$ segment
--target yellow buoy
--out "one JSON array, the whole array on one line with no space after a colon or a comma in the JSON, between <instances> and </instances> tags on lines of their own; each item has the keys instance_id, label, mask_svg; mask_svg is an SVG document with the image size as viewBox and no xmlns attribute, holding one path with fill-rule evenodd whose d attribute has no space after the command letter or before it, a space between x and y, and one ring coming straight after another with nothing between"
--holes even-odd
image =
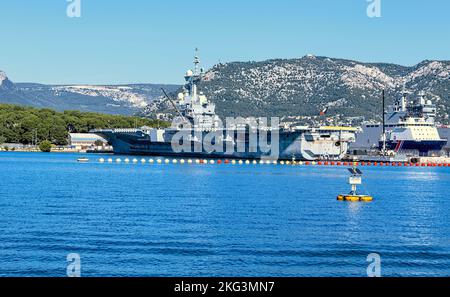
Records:
<instances>
[{"instance_id":1,"label":"yellow buoy","mask_svg":"<svg viewBox=\"0 0 450 297\"><path fill-rule=\"evenodd\" d=\"M190 158L188 161L188 164L192 164L193 162Z\"/></svg>"},{"instance_id":2,"label":"yellow buoy","mask_svg":"<svg viewBox=\"0 0 450 297\"><path fill-rule=\"evenodd\" d=\"M153 159L149 159L149 163L153 164L154 162L154 160Z\"/></svg>"},{"instance_id":3,"label":"yellow buoy","mask_svg":"<svg viewBox=\"0 0 450 297\"><path fill-rule=\"evenodd\" d=\"M180 161L181 164L184 164L185 162L184 158L183 160L182 158Z\"/></svg>"},{"instance_id":4,"label":"yellow buoy","mask_svg":"<svg viewBox=\"0 0 450 297\"><path fill-rule=\"evenodd\" d=\"M369 202L373 201L373 197L369 196L362 196L361 198L360 196L360 201L365 202Z\"/></svg>"},{"instance_id":5,"label":"yellow buoy","mask_svg":"<svg viewBox=\"0 0 450 297\"><path fill-rule=\"evenodd\" d=\"M349 196L345 196L345 200L347 201L354 202L358 202L360 200L358 196L348 195Z\"/></svg>"},{"instance_id":6,"label":"yellow buoy","mask_svg":"<svg viewBox=\"0 0 450 297\"><path fill-rule=\"evenodd\" d=\"M357 185L361 185L362 183L362 173L355 165L354 167L347 169L349 170L351 174L349 178L349 183L351 186L351 192L348 194L337 195L337 200L341 201L358 202L369 202L373 201L373 197L366 195L361 195L357 193Z\"/></svg>"},{"instance_id":7,"label":"yellow buoy","mask_svg":"<svg viewBox=\"0 0 450 297\"><path fill-rule=\"evenodd\" d=\"M160 164L162 163L162 160L161 159L157 159L157 163Z\"/></svg>"},{"instance_id":8,"label":"yellow buoy","mask_svg":"<svg viewBox=\"0 0 450 297\"><path fill-rule=\"evenodd\" d=\"M338 195L337 198L338 201L359 202L371 202L373 201L373 197L365 195L354 195L350 194L348 195Z\"/></svg>"},{"instance_id":9,"label":"yellow buoy","mask_svg":"<svg viewBox=\"0 0 450 297\"><path fill-rule=\"evenodd\" d=\"M255 160L253 160L252 164L255 165L257 164L257 161Z\"/></svg>"},{"instance_id":10,"label":"yellow buoy","mask_svg":"<svg viewBox=\"0 0 450 297\"><path fill-rule=\"evenodd\" d=\"M112 163L113 161L112 157L111 159L110 157L108 160L108 163Z\"/></svg>"}]
</instances>

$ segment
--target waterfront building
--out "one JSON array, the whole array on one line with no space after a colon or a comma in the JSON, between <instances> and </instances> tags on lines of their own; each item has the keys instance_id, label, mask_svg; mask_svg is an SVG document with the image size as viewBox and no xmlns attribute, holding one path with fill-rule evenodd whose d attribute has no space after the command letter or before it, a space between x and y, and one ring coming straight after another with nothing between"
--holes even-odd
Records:
<instances>
[{"instance_id":1,"label":"waterfront building","mask_svg":"<svg viewBox=\"0 0 450 297\"><path fill-rule=\"evenodd\" d=\"M103 147L107 145L107 141L103 138L100 136L94 134L86 133L69 133L69 144L71 148L78 150L84 150L93 148L98 147L98 142L100 142L103 144L99 147Z\"/></svg>"}]
</instances>

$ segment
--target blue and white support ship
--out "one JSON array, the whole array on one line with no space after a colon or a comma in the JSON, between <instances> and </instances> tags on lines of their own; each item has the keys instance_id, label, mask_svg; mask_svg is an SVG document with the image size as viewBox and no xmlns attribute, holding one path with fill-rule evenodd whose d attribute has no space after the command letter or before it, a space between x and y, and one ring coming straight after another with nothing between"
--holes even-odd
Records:
<instances>
[{"instance_id":1,"label":"blue and white support ship","mask_svg":"<svg viewBox=\"0 0 450 297\"><path fill-rule=\"evenodd\" d=\"M431 101L426 99L424 94L420 94L418 99L410 102L407 101L407 94L405 91L403 96L392 105L388 107L388 109L384 116L385 121L384 126L385 133L383 135L383 124L379 123L375 124L370 123L363 125L362 132L357 134L356 142L351 145L351 150L367 150L376 149L386 152L391 155L402 155L414 157L435 156L439 156L449 140L441 136L449 133L447 128L438 129L435 123L436 113L436 107Z\"/></svg>"}]
</instances>

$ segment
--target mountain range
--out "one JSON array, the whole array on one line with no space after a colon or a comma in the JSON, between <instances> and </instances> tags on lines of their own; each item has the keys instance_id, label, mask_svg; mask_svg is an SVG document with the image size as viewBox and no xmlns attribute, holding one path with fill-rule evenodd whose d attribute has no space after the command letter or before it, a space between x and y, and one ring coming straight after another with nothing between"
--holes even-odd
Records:
<instances>
[{"instance_id":1,"label":"mountain range","mask_svg":"<svg viewBox=\"0 0 450 297\"><path fill-rule=\"evenodd\" d=\"M161 87L172 92L180 87L176 85L146 84L112 85L103 85L99 86L89 85L48 85L33 83L14 83L9 80L5 72L0 71L0 103L15 104L44 108L50 108L61 111L66 110L75 110L113 114L129 115L133 115L139 112L149 104L153 100L162 95Z\"/></svg>"},{"instance_id":2,"label":"mountain range","mask_svg":"<svg viewBox=\"0 0 450 297\"><path fill-rule=\"evenodd\" d=\"M382 114L381 91L385 89L388 104L400 97L404 90L409 90L412 101L421 91L438 106L438 121L449 124L450 100L450 61L426 60L414 66L405 66L383 63L367 63L349 60L309 55L296 59L279 59L256 62L241 62L221 63L214 66L206 72L200 88L216 105L218 114L222 116L271 116L309 118L318 116L320 111L327 110L325 117L334 117L340 122L347 118L359 117L365 120L379 120ZM46 106L58 109L76 109L125 114L137 112L144 115L153 116L157 113L173 113L171 106L161 95L160 85L145 84L114 86L51 86L35 84L14 84L7 79L5 74L0 74L0 102L16 103L37 106ZM164 87L175 97L181 86L169 85Z\"/></svg>"}]
</instances>

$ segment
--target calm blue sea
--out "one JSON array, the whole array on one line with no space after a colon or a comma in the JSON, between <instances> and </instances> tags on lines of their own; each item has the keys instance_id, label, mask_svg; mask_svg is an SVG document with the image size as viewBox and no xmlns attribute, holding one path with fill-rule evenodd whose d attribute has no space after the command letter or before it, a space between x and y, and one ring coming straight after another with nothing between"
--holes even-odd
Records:
<instances>
[{"instance_id":1,"label":"calm blue sea","mask_svg":"<svg viewBox=\"0 0 450 297\"><path fill-rule=\"evenodd\" d=\"M77 163L77 154L0 153L0 276L66 276L66 255L77 252L81 258L81 276L366 276L368 253L378 253L381 258L381 272L383 276L450 276L450 168L384 168L364 167L364 192L376 197L373 203L349 203L336 201L336 194L348 192L347 171L344 167L310 167L271 165L201 165L99 164L97 156L90 155L91 162L85 164Z\"/></svg>"}]
</instances>

